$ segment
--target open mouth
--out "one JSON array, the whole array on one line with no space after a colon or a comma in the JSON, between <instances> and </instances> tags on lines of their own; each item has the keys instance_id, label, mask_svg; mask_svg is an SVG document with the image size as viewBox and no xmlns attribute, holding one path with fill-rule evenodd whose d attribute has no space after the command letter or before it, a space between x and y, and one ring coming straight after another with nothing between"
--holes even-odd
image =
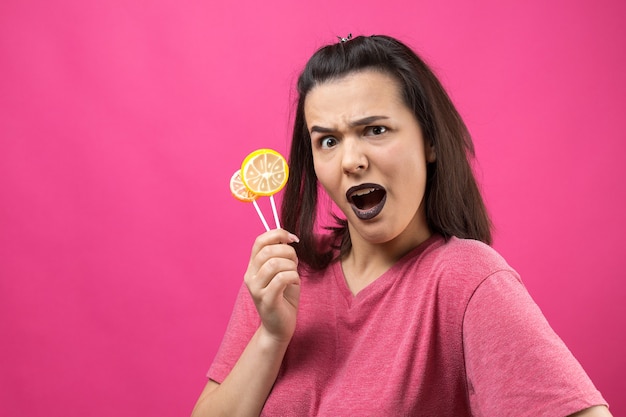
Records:
<instances>
[{"instance_id":1,"label":"open mouth","mask_svg":"<svg viewBox=\"0 0 626 417\"><path fill-rule=\"evenodd\" d=\"M352 187L347 191L346 196L354 212L359 219L365 220L369 220L375 217L381 212L386 200L386 190L382 186L375 184L363 184L358 186Z\"/></svg>"}]
</instances>

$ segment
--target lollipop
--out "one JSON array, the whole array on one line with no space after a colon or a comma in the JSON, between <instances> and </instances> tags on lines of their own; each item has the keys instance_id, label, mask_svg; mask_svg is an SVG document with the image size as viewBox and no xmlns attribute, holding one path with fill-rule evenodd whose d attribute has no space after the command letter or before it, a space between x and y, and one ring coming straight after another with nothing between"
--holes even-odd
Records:
<instances>
[{"instance_id":1,"label":"lollipop","mask_svg":"<svg viewBox=\"0 0 626 417\"><path fill-rule=\"evenodd\" d=\"M256 201L258 196L247 189L243 183L241 179L241 170L237 170L232 176L230 180L230 189L233 196L238 200L244 202L252 202L267 232L270 230L269 226L260 209Z\"/></svg>"},{"instance_id":2,"label":"lollipop","mask_svg":"<svg viewBox=\"0 0 626 417\"><path fill-rule=\"evenodd\" d=\"M282 189L286 183L288 178L288 166L284 157L279 153L270 149L259 149L249 154L243 162L237 178L237 172L232 176L230 184L231 191L235 197L241 201L252 201L266 229L270 230L255 200L260 196L269 196L277 229L281 227L279 220L273 195Z\"/></svg>"}]
</instances>

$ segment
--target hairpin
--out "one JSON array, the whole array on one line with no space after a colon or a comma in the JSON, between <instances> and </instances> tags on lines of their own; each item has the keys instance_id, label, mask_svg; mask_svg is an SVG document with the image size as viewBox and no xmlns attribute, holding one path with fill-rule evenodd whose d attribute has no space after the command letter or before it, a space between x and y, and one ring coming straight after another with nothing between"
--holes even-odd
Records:
<instances>
[{"instance_id":1,"label":"hairpin","mask_svg":"<svg viewBox=\"0 0 626 417\"><path fill-rule=\"evenodd\" d=\"M339 39L341 43L344 43L352 39L352 35L350 32L346 38L338 36L338 40Z\"/></svg>"}]
</instances>

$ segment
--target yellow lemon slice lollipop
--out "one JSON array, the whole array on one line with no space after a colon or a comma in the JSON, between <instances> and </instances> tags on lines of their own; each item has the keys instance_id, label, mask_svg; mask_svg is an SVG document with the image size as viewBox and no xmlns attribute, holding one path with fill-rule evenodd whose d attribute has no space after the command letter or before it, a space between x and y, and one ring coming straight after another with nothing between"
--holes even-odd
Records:
<instances>
[{"instance_id":1,"label":"yellow lemon slice lollipop","mask_svg":"<svg viewBox=\"0 0 626 417\"><path fill-rule=\"evenodd\" d=\"M267 232L270 230L269 226L260 209L256 201L256 199L259 197L246 188L241 179L241 170L239 169L231 176L230 183L230 190L233 196L238 200L244 202L251 202L253 203L258 215L262 222Z\"/></svg>"},{"instance_id":2,"label":"yellow lemon slice lollipop","mask_svg":"<svg viewBox=\"0 0 626 417\"><path fill-rule=\"evenodd\" d=\"M271 149L260 149L251 153L244 159L241 169L241 178L246 188L253 193L260 196L271 196L281 190L286 184L288 177L288 166L284 157L279 153Z\"/></svg>"},{"instance_id":3,"label":"yellow lemon slice lollipop","mask_svg":"<svg viewBox=\"0 0 626 417\"><path fill-rule=\"evenodd\" d=\"M244 184L241 178L241 170L237 170L232 176L230 180L230 190L233 196L238 200L244 202L252 202L256 200L258 196L249 190Z\"/></svg>"},{"instance_id":4,"label":"yellow lemon slice lollipop","mask_svg":"<svg viewBox=\"0 0 626 417\"><path fill-rule=\"evenodd\" d=\"M244 159L241 169L241 178L243 183L248 190L254 194L260 196L269 196L271 204L275 222L277 228L281 228L273 195L282 189L286 184L288 177L288 164L284 157L279 153L271 149L260 149L251 153Z\"/></svg>"}]
</instances>

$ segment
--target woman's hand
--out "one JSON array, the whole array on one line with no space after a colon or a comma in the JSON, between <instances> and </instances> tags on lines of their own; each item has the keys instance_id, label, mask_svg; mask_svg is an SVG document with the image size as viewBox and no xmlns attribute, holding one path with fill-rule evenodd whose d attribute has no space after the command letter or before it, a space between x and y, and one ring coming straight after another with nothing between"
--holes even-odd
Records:
<instances>
[{"instance_id":1,"label":"woman's hand","mask_svg":"<svg viewBox=\"0 0 626 417\"><path fill-rule=\"evenodd\" d=\"M250 260L244 279L246 285L254 301L262 322L262 326L270 336L281 342L288 342L294 333L300 293L300 279L297 269L298 261L295 250L288 244L300 241L296 236L282 229L276 229L262 234L256 239L252 249Z\"/></svg>"}]
</instances>

